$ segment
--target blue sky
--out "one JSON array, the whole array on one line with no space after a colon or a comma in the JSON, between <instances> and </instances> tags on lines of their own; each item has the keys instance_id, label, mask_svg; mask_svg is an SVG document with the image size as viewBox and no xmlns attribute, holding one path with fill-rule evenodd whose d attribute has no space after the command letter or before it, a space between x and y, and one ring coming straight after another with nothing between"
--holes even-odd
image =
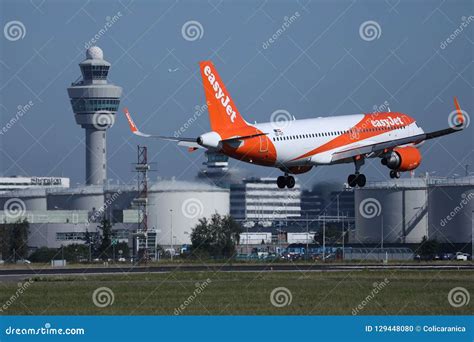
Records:
<instances>
[{"instance_id":1,"label":"blue sky","mask_svg":"<svg viewBox=\"0 0 474 342\"><path fill-rule=\"evenodd\" d=\"M115 15L119 17L98 40L97 45L103 49L106 60L113 64L108 80L124 88L121 108L128 106L142 130L166 135L173 134L194 114L194 107L205 103L198 66L199 61L209 59L213 61L240 111L248 121L267 122L273 111L283 109L300 118L371 112L376 107L388 102L390 110L404 112L415 117L426 131L448 127L448 116L453 109L452 96L458 96L461 107L469 114L473 112L474 65L473 60L474 4L470 1L221 1L0 1L0 23L3 28L13 20L22 23L20 37L8 36L4 29L0 41L0 124L3 130L0 136L0 175L66 176L72 178L72 184L84 183L84 131L75 123L66 89L80 74L78 63L84 59L86 45ZM133 180L132 163L136 161L136 144L145 143L158 171L152 177L193 180L204 159L201 152L190 153L172 143L142 140L129 134L127 124L121 111L108 133L109 179L128 183ZM473 133L471 124L464 132L428 142L422 147L423 161L417 172L434 171L440 176L464 174L464 164L473 164ZM348 165L318 168L300 177L306 187L320 180L344 181L354 166ZM258 167L231 160L231 166L259 176L279 176L277 169ZM371 160L363 170L370 180L388 179L388 169L381 166L378 160ZM210 128L205 113L187 129L183 136L194 137ZM202 28L198 37L183 37L182 28L188 21L197 21ZM375 37L361 35L359 27L368 20L377 23ZM24 106L30 102L34 104L12 125L7 125L16 114L19 106ZM296 17L280 35L276 32L292 16ZM269 45L268 40L275 34L277 38ZM455 33L463 25L463 32Z\"/></svg>"}]
</instances>

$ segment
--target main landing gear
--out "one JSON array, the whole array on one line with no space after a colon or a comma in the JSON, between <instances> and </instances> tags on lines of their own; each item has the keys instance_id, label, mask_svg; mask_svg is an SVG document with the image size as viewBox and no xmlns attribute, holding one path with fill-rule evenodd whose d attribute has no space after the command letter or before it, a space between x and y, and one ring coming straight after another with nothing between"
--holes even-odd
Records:
<instances>
[{"instance_id":1,"label":"main landing gear","mask_svg":"<svg viewBox=\"0 0 474 342\"><path fill-rule=\"evenodd\" d=\"M289 176L289 175L285 173L285 176L279 176L277 179L277 184L280 189L286 188L285 187L285 186L291 189L292 188L295 186L295 180L293 176Z\"/></svg>"},{"instance_id":2,"label":"main landing gear","mask_svg":"<svg viewBox=\"0 0 474 342\"><path fill-rule=\"evenodd\" d=\"M364 187L366 184L366 176L363 174L359 173L360 168L364 163L364 159L362 158L354 158L355 170L355 174L349 174L347 182L350 187L357 187L355 186Z\"/></svg>"},{"instance_id":3,"label":"main landing gear","mask_svg":"<svg viewBox=\"0 0 474 342\"><path fill-rule=\"evenodd\" d=\"M390 178L395 179L393 178L398 178L396 179L400 178L400 172L393 170L391 170L390 173Z\"/></svg>"}]
</instances>

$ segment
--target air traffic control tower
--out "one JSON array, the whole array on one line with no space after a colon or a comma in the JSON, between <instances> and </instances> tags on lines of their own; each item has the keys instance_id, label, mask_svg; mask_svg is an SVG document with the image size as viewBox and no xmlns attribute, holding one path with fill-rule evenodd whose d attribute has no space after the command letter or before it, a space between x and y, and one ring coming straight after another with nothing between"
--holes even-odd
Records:
<instances>
[{"instance_id":1,"label":"air traffic control tower","mask_svg":"<svg viewBox=\"0 0 474 342\"><path fill-rule=\"evenodd\" d=\"M107 83L107 77L111 64L103 59L103 52L99 47L93 46L86 50L86 59L79 64L81 70L82 76L68 88L68 92L75 118L77 124L84 128L86 133L86 185L104 185L107 176L106 153L106 130L114 124L115 119L115 115L118 109L123 88Z\"/></svg>"}]
</instances>

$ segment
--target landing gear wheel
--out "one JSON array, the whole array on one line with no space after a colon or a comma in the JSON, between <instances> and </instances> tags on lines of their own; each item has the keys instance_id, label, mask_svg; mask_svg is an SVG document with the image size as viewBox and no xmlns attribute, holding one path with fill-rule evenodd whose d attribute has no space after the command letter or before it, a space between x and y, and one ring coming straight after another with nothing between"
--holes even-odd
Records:
<instances>
[{"instance_id":1,"label":"landing gear wheel","mask_svg":"<svg viewBox=\"0 0 474 342\"><path fill-rule=\"evenodd\" d=\"M290 176L286 177L286 184L289 189L293 188L295 185L295 180L293 176Z\"/></svg>"},{"instance_id":2,"label":"landing gear wheel","mask_svg":"<svg viewBox=\"0 0 474 342\"><path fill-rule=\"evenodd\" d=\"M390 170L390 178L398 178L396 179L400 178L400 172L392 170L391 172Z\"/></svg>"},{"instance_id":3,"label":"landing gear wheel","mask_svg":"<svg viewBox=\"0 0 474 342\"><path fill-rule=\"evenodd\" d=\"M351 187L355 187L357 184L357 176L354 174L350 174L347 181L349 186Z\"/></svg>"},{"instance_id":4,"label":"landing gear wheel","mask_svg":"<svg viewBox=\"0 0 474 342\"><path fill-rule=\"evenodd\" d=\"M357 174L356 181L358 186L362 188L363 187L366 185L366 176L363 174L359 174L358 176Z\"/></svg>"},{"instance_id":5,"label":"landing gear wheel","mask_svg":"<svg viewBox=\"0 0 474 342\"><path fill-rule=\"evenodd\" d=\"M277 184L278 188L282 189L285 188L286 184L286 177L283 176L279 176L277 179Z\"/></svg>"}]
</instances>

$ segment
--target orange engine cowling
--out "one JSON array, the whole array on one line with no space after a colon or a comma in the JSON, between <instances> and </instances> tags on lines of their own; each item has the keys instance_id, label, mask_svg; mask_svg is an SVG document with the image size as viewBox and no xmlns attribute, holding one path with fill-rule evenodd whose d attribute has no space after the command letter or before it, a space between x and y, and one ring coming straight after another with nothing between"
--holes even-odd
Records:
<instances>
[{"instance_id":1,"label":"orange engine cowling","mask_svg":"<svg viewBox=\"0 0 474 342\"><path fill-rule=\"evenodd\" d=\"M382 158L382 164L393 170L400 171L408 171L416 169L420 164L422 159L420 151L415 147L409 146L407 147L394 148L392 152L388 153L385 157Z\"/></svg>"},{"instance_id":2,"label":"orange engine cowling","mask_svg":"<svg viewBox=\"0 0 474 342\"><path fill-rule=\"evenodd\" d=\"M289 173L294 174L300 174L305 173L311 170L313 166L312 165L310 166L296 166L288 167L287 170Z\"/></svg>"}]
</instances>

